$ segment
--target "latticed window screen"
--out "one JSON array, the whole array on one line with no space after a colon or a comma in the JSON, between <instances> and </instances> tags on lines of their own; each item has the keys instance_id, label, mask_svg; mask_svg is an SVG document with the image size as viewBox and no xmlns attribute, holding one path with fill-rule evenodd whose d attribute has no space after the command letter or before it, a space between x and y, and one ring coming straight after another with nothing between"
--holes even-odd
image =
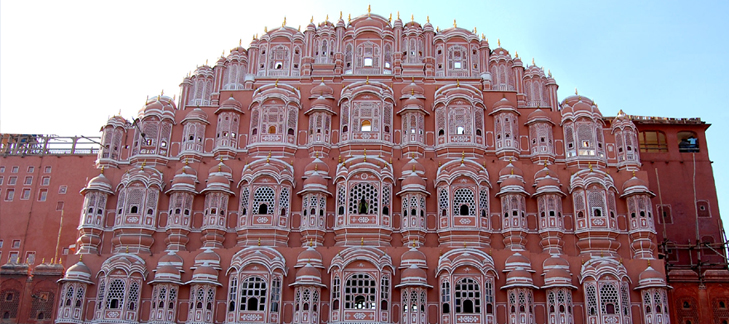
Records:
<instances>
[{"instance_id":1,"label":"latticed window screen","mask_svg":"<svg viewBox=\"0 0 729 324\"><path fill-rule=\"evenodd\" d=\"M240 287L240 310L257 311L265 311L267 291L267 286L265 281L260 277L256 276L254 277L249 277L242 281Z\"/></svg>"},{"instance_id":2,"label":"latticed window screen","mask_svg":"<svg viewBox=\"0 0 729 324\"><path fill-rule=\"evenodd\" d=\"M620 284L621 296L621 309L623 316L628 316L629 314L629 299L628 284L624 282Z\"/></svg>"},{"instance_id":3,"label":"latticed window screen","mask_svg":"<svg viewBox=\"0 0 729 324\"><path fill-rule=\"evenodd\" d=\"M472 190L466 188L457 189L454 193L453 204L453 215L458 215L465 216L463 215L474 216L475 214L475 207L474 194Z\"/></svg>"},{"instance_id":4,"label":"latticed window screen","mask_svg":"<svg viewBox=\"0 0 729 324\"><path fill-rule=\"evenodd\" d=\"M370 275L361 273L353 275L347 279L344 289L344 309L375 309L376 305L375 303L376 293L376 282Z\"/></svg>"},{"instance_id":5,"label":"latticed window screen","mask_svg":"<svg viewBox=\"0 0 729 324\"><path fill-rule=\"evenodd\" d=\"M473 313L477 314L481 312L481 295L480 286L477 282L470 278L465 278L460 280L459 280L454 289L455 312L459 314L468 314Z\"/></svg>"},{"instance_id":6,"label":"latticed window screen","mask_svg":"<svg viewBox=\"0 0 729 324\"><path fill-rule=\"evenodd\" d=\"M585 288L587 301L588 315L593 316L597 315L597 301L596 290L595 286L591 285Z\"/></svg>"},{"instance_id":7,"label":"latticed window screen","mask_svg":"<svg viewBox=\"0 0 729 324\"><path fill-rule=\"evenodd\" d=\"M229 297L228 295L229 304L228 311L234 311L235 309L235 302L237 299L238 279L234 276L237 274L232 274L233 277L230 282L229 287Z\"/></svg>"},{"instance_id":8,"label":"latticed window screen","mask_svg":"<svg viewBox=\"0 0 729 324\"><path fill-rule=\"evenodd\" d=\"M288 212L289 208L289 189L284 187L281 191L280 197L279 208L281 208L283 212L282 214L284 214Z\"/></svg>"},{"instance_id":9,"label":"latticed window screen","mask_svg":"<svg viewBox=\"0 0 729 324\"><path fill-rule=\"evenodd\" d=\"M358 183L351 187L349 197L349 214L376 214L379 209L379 197L377 189L375 186L369 183Z\"/></svg>"},{"instance_id":10,"label":"latticed window screen","mask_svg":"<svg viewBox=\"0 0 729 324\"><path fill-rule=\"evenodd\" d=\"M273 189L269 187L260 187L255 191L253 201L253 208L255 213L260 214L273 214L273 210L275 201L275 193Z\"/></svg>"},{"instance_id":11,"label":"latticed window screen","mask_svg":"<svg viewBox=\"0 0 729 324\"><path fill-rule=\"evenodd\" d=\"M603 283L600 287L600 302L602 314L614 314L618 312L619 301L618 290L614 283Z\"/></svg>"},{"instance_id":12,"label":"latticed window screen","mask_svg":"<svg viewBox=\"0 0 729 324\"><path fill-rule=\"evenodd\" d=\"M140 285L136 282L132 282L130 286L129 293L129 299L127 300L128 306L128 310L132 310L132 311L137 309L139 296L139 291Z\"/></svg>"},{"instance_id":13,"label":"latticed window screen","mask_svg":"<svg viewBox=\"0 0 729 324\"><path fill-rule=\"evenodd\" d=\"M447 210L448 208L448 193L447 189L444 188L439 191L438 200L439 204L439 208L442 210Z\"/></svg>"},{"instance_id":14,"label":"latticed window screen","mask_svg":"<svg viewBox=\"0 0 729 324\"><path fill-rule=\"evenodd\" d=\"M390 279L389 274L383 274L381 279L380 288L380 296L382 303L381 311L382 310L386 310L388 309L387 305L388 305L390 286Z\"/></svg>"},{"instance_id":15,"label":"latticed window screen","mask_svg":"<svg viewBox=\"0 0 729 324\"><path fill-rule=\"evenodd\" d=\"M7 289L0 292L0 314L2 317L2 319L13 319L17 317L18 310L19 304L19 291L11 289Z\"/></svg>"},{"instance_id":16,"label":"latticed window screen","mask_svg":"<svg viewBox=\"0 0 729 324\"><path fill-rule=\"evenodd\" d=\"M124 299L125 287L125 282L121 279L115 279L110 282L108 294L106 298L106 309L117 309L121 308Z\"/></svg>"},{"instance_id":17,"label":"latticed window screen","mask_svg":"<svg viewBox=\"0 0 729 324\"><path fill-rule=\"evenodd\" d=\"M479 207L481 211L481 216L486 217L488 214L488 190L486 189L481 189L479 195Z\"/></svg>"}]
</instances>

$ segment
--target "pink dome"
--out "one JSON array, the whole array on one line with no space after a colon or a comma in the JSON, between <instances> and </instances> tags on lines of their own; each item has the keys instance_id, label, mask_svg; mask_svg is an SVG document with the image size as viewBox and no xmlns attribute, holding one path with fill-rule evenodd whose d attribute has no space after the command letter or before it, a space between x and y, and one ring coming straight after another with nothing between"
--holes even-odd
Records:
<instances>
[{"instance_id":1,"label":"pink dome","mask_svg":"<svg viewBox=\"0 0 729 324\"><path fill-rule=\"evenodd\" d=\"M209 169L209 174L218 173L225 173L232 174L232 169L226 165L222 162L220 162L216 165L215 165Z\"/></svg>"},{"instance_id":2,"label":"pink dome","mask_svg":"<svg viewBox=\"0 0 729 324\"><path fill-rule=\"evenodd\" d=\"M410 96L409 98L404 101L403 106L422 106L422 100L417 98L414 96Z\"/></svg>"},{"instance_id":3,"label":"pink dome","mask_svg":"<svg viewBox=\"0 0 729 324\"><path fill-rule=\"evenodd\" d=\"M499 177L507 175L514 175L523 177L523 171L519 168L515 166L510 162L503 168L499 171Z\"/></svg>"},{"instance_id":4,"label":"pink dome","mask_svg":"<svg viewBox=\"0 0 729 324\"><path fill-rule=\"evenodd\" d=\"M666 287L666 279L665 281L666 276L661 273L653 268L649 265L644 271L640 273L639 278L638 285L637 289L652 287Z\"/></svg>"},{"instance_id":5,"label":"pink dome","mask_svg":"<svg viewBox=\"0 0 729 324\"><path fill-rule=\"evenodd\" d=\"M301 277L306 277L317 278L320 282L321 275L321 271L310 264L307 263L304 267L302 267L298 270L296 274L296 278L297 280L303 278Z\"/></svg>"},{"instance_id":6,"label":"pink dome","mask_svg":"<svg viewBox=\"0 0 729 324\"><path fill-rule=\"evenodd\" d=\"M507 270L519 268L531 269L531 264L529 259L521 254L517 252L507 258L505 262L505 269Z\"/></svg>"},{"instance_id":7,"label":"pink dome","mask_svg":"<svg viewBox=\"0 0 729 324\"><path fill-rule=\"evenodd\" d=\"M312 101L311 105L312 107L319 106L327 106L327 107L331 106L331 104L328 100L321 96Z\"/></svg>"},{"instance_id":8,"label":"pink dome","mask_svg":"<svg viewBox=\"0 0 729 324\"><path fill-rule=\"evenodd\" d=\"M414 265L419 268L427 268L426 258L425 254L413 247L403 254L401 258L401 263L400 267L403 268L410 267Z\"/></svg>"},{"instance_id":9,"label":"pink dome","mask_svg":"<svg viewBox=\"0 0 729 324\"><path fill-rule=\"evenodd\" d=\"M406 186L410 186L412 185L417 186L421 186L425 187L426 185L426 181L422 177L418 176L414 173L410 173L410 175L405 178L402 182L401 187L405 188Z\"/></svg>"},{"instance_id":10,"label":"pink dome","mask_svg":"<svg viewBox=\"0 0 729 324\"><path fill-rule=\"evenodd\" d=\"M512 108L512 110L515 106L514 104L504 97L503 98L495 103L493 107L493 110L496 110L502 108Z\"/></svg>"},{"instance_id":11,"label":"pink dome","mask_svg":"<svg viewBox=\"0 0 729 324\"><path fill-rule=\"evenodd\" d=\"M111 187L111 181L107 178L102 173L91 179L88 184L89 187L94 186L107 186Z\"/></svg>"},{"instance_id":12,"label":"pink dome","mask_svg":"<svg viewBox=\"0 0 729 324\"><path fill-rule=\"evenodd\" d=\"M218 273L215 269L209 266L198 266L193 272L192 277L193 275L193 278L200 276L213 276L217 277Z\"/></svg>"},{"instance_id":13,"label":"pink dome","mask_svg":"<svg viewBox=\"0 0 729 324\"><path fill-rule=\"evenodd\" d=\"M541 179L537 180L537 188L545 187L550 186L554 186L559 187L560 185L560 181L556 178L550 177L546 177Z\"/></svg>"},{"instance_id":14,"label":"pink dome","mask_svg":"<svg viewBox=\"0 0 729 324\"><path fill-rule=\"evenodd\" d=\"M528 122L541 121L547 121L551 122L551 118L549 116L544 110L538 108L532 112L527 116L527 120Z\"/></svg>"},{"instance_id":15,"label":"pink dome","mask_svg":"<svg viewBox=\"0 0 729 324\"><path fill-rule=\"evenodd\" d=\"M554 282L555 281L560 281L571 282L571 276L568 270L560 268L556 269L545 270L545 283L550 284Z\"/></svg>"},{"instance_id":16,"label":"pink dome","mask_svg":"<svg viewBox=\"0 0 729 324\"><path fill-rule=\"evenodd\" d=\"M315 267L319 268L323 268L323 258L321 254L312 246L308 246L305 250L299 253L295 267L302 267L308 264L310 264Z\"/></svg>"},{"instance_id":17,"label":"pink dome","mask_svg":"<svg viewBox=\"0 0 729 324\"><path fill-rule=\"evenodd\" d=\"M509 186L518 186L523 187L524 185L524 183L516 177L508 177L507 179L500 183L500 187L503 188Z\"/></svg>"},{"instance_id":18,"label":"pink dome","mask_svg":"<svg viewBox=\"0 0 729 324\"><path fill-rule=\"evenodd\" d=\"M203 110L199 108L195 108L187 114L184 120L189 120L193 119L205 121L207 122L208 120L208 116Z\"/></svg>"},{"instance_id":19,"label":"pink dome","mask_svg":"<svg viewBox=\"0 0 729 324\"><path fill-rule=\"evenodd\" d=\"M633 177L626 181L623 185L623 191L627 190L628 188L637 187L647 187L648 186L646 182L634 176Z\"/></svg>"},{"instance_id":20,"label":"pink dome","mask_svg":"<svg viewBox=\"0 0 729 324\"><path fill-rule=\"evenodd\" d=\"M314 171L305 181L304 179L303 187L306 188L309 186L323 186L325 189L328 185L328 181L323 177L316 171Z\"/></svg>"},{"instance_id":21,"label":"pink dome","mask_svg":"<svg viewBox=\"0 0 729 324\"><path fill-rule=\"evenodd\" d=\"M329 173L329 166L320 159L316 158L306 166L305 170L305 174L308 174L314 171L316 171L320 173L325 175Z\"/></svg>"},{"instance_id":22,"label":"pink dome","mask_svg":"<svg viewBox=\"0 0 729 324\"><path fill-rule=\"evenodd\" d=\"M220 105L220 109L231 109L240 111L242 108L242 104L238 101L231 95L228 99L227 99Z\"/></svg>"},{"instance_id":23,"label":"pink dome","mask_svg":"<svg viewBox=\"0 0 729 324\"><path fill-rule=\"evenodd\" d=\"M420 86L416 84L412 81L411 83L405 86L401 91L402 96L405 97L418 96L422 96L424 93L424 89Z\"/></svg>"},{"instance_id":24,"label":"pink dome","mask_svg":"<svg viewBox=\"0 0 729 324\"><path fill-rule=\"evenodd\" d=\"M402 168L402 172L403 174L408 173L415 171L417 173L423 174L425 173L425 169L423 165L415 159L411 158Z\"/></svg>"},{"instance_id":25,"label":"pink dome","mask_svg":"<svg viewBox=\"0 0 729 324\"><path fill-rule=\"evenodd\" d=\"M90 279L91 275L91 270L82 262L80 261L70 267L66 270L67 274L70 272L80 275L87 274Z\"/></svg>"},{"instance_id":26,"label":"pink dome","mask_svg":"<svg viewBox=\"0 0 729 324\"><path fill-rule=\"evenodd\" d=\"M312 88L310 92L312 96L319 97L332 97L333 93L333 89L322 81L322 82Z\"/></svg>"},{"instance_id":27,"label":"pink dome","mask_svg":"<svg viewBox=\"0 0 729 324\"><path fill-rule=\"evenodd\" d=\"M408 279L416 279L420 280L427 281L427 275L425 271L423 269L415 267L408 267L402 271L401 276L402 280L404 281Z\"/></svg>"}]
</instances>

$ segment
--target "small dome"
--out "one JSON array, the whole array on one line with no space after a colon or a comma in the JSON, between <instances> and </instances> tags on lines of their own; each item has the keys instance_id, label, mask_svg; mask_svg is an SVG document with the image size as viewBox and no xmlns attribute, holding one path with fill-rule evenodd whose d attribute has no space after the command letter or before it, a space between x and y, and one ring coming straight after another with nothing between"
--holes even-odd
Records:
<instances>
[{"instance_id":1,"label":"small dome","mask_svg":"<svg viewBox=\"0 0 729 324\"><path fill-rule=\"evenodd\" d=\"M111 187L111 181L107 178L102 173L91 179L88 184L88 187L96 186L100 186L104 187L108 186Z\"/></svg>"},{"instance_id":2,"label":"small dome","mask_svg":"<svg viewBox=\"0 0 729 324\"><path fill-rule=\"evenodd\" d=\"M331 105L331 104L328 100L321 96L312 101L311 106L314 107L318 107L323 106L330 107Z\"/></svg>"},{"instance_id":3,"label":"small dome","mask_svg":"<svg viewBox=\"0 0 729 324\"><path fill-rule=\"evenodd\" d=\"M310 245L303 251L299 254L297 258L297 262L295 266L297 268L305 266L307 263L317 268L323 268L323 257L314 247Z\"/></svg>"},{"instance_id":4,"label":"small dome","mask_svg":"<svg viewBox=\"0 0 729 324\"><path fill-rule=\"evenodd\" d=\"M507 258L505 262L505 271L510 271L518 268L527 269L531 270L531 264L529 259L521 254L517 252Z\"/></svg>"},{"instance_id":5,"label":"small dome","mask_svg":"<svg viewBox=\"0 0 729 324\"><path fill-rule=\"evenodd\" d=\"M413 266L410 267L402 271L401 276L402 280L404 281L407 279L415 279L425 281L427 282L427 275L426 273L423 269Z\"/></svg>"},{"instance_id":6,"label":"small dome","mask_svg":"<svg viewBox=\"0 0 729 324\"><path fill-rule=\"evenodd\" d=\"M209 169L209 174L220 173L225 173L233 175L232 174L232 169L226 165L221 161L216 165L215 165Z\"/></svg>"},{"instance_id":7,"label":"small dome","mask_svg":"<svg viewBox=\"0 0 729 324\"><path fill-rule=\"evenodd\" d=\"M527 123L531 122L542 121L551 122L551 119L547 113L543 110L539 108L536 109L527 116Z\"/></svg>"},{"instance_id":8,"label":"small dome","mask_svg":"<svg viewBox=\"0 0 729 324\"><path fill-rule=\"evenodd\" d=\"M557 178L549 177L550 176L537 180L537 188L550 187L559 187L560 183L558 179Z\"/></svg>"},{"instance_id":9,"label":"small dome","mask_svg":"<svg viewBox=\"0 0 729 324\"><path fill-rule=\"evenodd\" d=\"M518 186L523 187L524 185L523 181L521 181L518 177L512 176L510 176L505 180L500 183L500 187L503 188L507 187L508 186Z\"/></svg>"},{"instance_id":10,"label":"small dome","mask_svg":"<svg viewBox=\"0 0 729 324\"><path fill-rule=\"evenodd\" d=\"M199 108L195 108L189 112L183 120L183 121L192 120L198 120L206 122L208 122L208 116L203 110Z\"/></svg>"},{"instance_id":11,"label":"small dome","mask_svg":"<svg viewBox=\"0 0 729 324\"><path fill-rule=\"evenodd\" d=\"M297 281L301 279L304 279L304 277L309 277L317 279L317 281L320 281L321 277L321 271L310 264L308 262L305 266L300 268L296 273L296 277Z\"/></svg>"},{"instance_id":12,"label":"small dome","mask_svg":"<svg viewBox=\"0 0 729 324\"><path fill-rule=\"evenodd\" d=\"M319 172L320 174L327 175L329 172L329 166L320 159L321 158L316 157L315 159L308 164L305 168L305 175L307 175L315 171Z\"/></svg>"},{"instance_id":13,"label":"small dome","mask_svg":"<svg viewBox=\"0 0 729 324\"><path fill-rule=\"evenodd\" d=\"M81 261L80 261L70 267L66 270L66 276L72 275L82 277L86 276L87 278L91 278L91 270Z\"/></svg>"},{"instance_id":14,"label":"small dome","mask_svg":"<svg viewBox=\"0 0 729 324\"><path fill-rule=\"evenodd\" d=\"M228 99L227 99L220 105L220 109L230 109L240 111L242 110L242 104L238 101L231 95Z\"/></svg>"},{"instance_id":15,"label":"small dome","mask_svg":"<svg viewBox=\"0 0 729 324\"><path fill-rule=\"evenodd\" d=\"M322 177L318 171L314 171L311 175L308 176L306 180L304 180L303 187L304 189L308 189L319 188L325 190L327 190L326 189L328 185L328 180L323 177Z\"/></svg>"},{"instance_id":16,"label":"small dome","mask_svg":"<svg viewBox=\"0 0 729 324\"><path fill-rule=\"evenodd\" d=\"M639 276L638 289L642 288L655 287L666 287L665 275L658 271L653 268L649 265L643 272L641 272Z\"/></svg>"},{"instance_id":17,"label":"small dome","mask_svg":"<svg viewBox=\"0 0 729 324\"><path fill-rule=\"evenodd\" d=\"M207 266L198 266L193 272L192 274L193 278L197 278L203 276L212 276L217 277L218 273L213 267Z\"/></svg>"},{"instance_id":18,"label":"small dome","mask_svg":"<svg viewBox=\"0 0 729 324\"><path fill-rule=\"evenodd\" d=\"M401 186L403 190L407 189L409 189L405 187L411 187L411 186L420 188L420 187L424 188L426 187L426 183L425 179L424 179L413 172L411 172L402 182Z\"/></svg>"},{"instance_id":19,"label":"small dome","mask_svg":"<svg viewBox=\"0 0 729 324\"><path fill-rule=\"evenodd\" d=\"M549 258L545 259L543 263L543 268L546 269L550 269L554 268L559 267L569 268L569 262L558 255L554 254Z\"/></svg>"},{"instance_id":20,"label":"small dome","mask_svg":"<svg viewBox=\"0 0 729 324\"><path fill-rule=\"evenodd\" d=\"M505 97L503 97L503 98L495 103L493 107L493 110L497 110L503 108L510 108L512 109L516 106Z\"/></svg>"},{"instance_id":21,"label":"small dome","mask_svg":"<svg viewBox=\"0 0 729 324\"><path fill-rule=\"evenodd\" d=\"M410 249L402 255L401 260L400 268L408 268L414 265L419 268L427 268L426 256L422 252L418 250L414 247Z\"/></svg>"},{"instance_id":22,"label":"small dome","mask_svg":"<svg viewBox=\"0 0 729 324\"><path fill-rule=\"evenodd\" d=\"M409 161L402 167L402 175L410 173L415 172L416 174L425 175L425 170L424 166L413 157L411 157Z\"/></svg>"},{"instance_id":23,"label":"small dome","mask_svg":"<svg viewBox=\"0 0 729 324\"><path fill-rule=\"evenodd\" d=\"M625 191L630 188L640 187L643 188L647 188L648 186L646 182L634 176L633 177L626 181L623 185L623 191Z\"/></svg>"},{"instance_id":24,"label":"small dome","mask_svg":"<svg viewBox=\"0 0 729 324\"><path fill-rule=\"evenodd\" d=\"M317 85L312 88L310 94L311 92L312 97L316 97L331 98L334 92L333 89L322 81Z\"/></svg>"},{"instance_id":25,"label":"small dome","mask_svg":"<svg viewBox=\"0 0 729 324\"><path fill-rule=\"evenodd\" d=\"M571 285L572 280L571 275L569 271L565 269L560 268L558 269L552 269L544 272L544 277L545 285L553 286L557 284L567 285Z\"/></svg>"},{"instance_id":26,"label":"small dome","mask_svg":"<svg viewBox=\"0 0 729 324\"><path fill-rule=\"evenodd\" d=\"M508 175L514 175L518 176L523 177L523 171L519 168L515 166L510 162L503 168L499 171L499 177L500 177Z\"/></svg>"},{"instance_id":27,"label":"small dome","mask_svg":"<svg viewBox=\"0 0 729 324\"><path fill-rule=\"evenodd\" d=\"M424 89L420 86L416 84L412 81L411 83L404 87L401 91L402 98L409 98L414 96L417 97L422 97L424 94Z\"/></svg>"},{"instance_id":28,"label":"small dome","mask_svg":"<svg viewBox=\"0 0 729 324\"><path fill-rule=\"evenodd\" d=\"M107 123L105 124L108 126L118 127L122 127L130 123L127 120L121 116L115 115L108 119Z\"/></svg>"},{"instance_id":29,"label":"small dome","mask_svg":"<svg viewBox=\"0 0 729 324\"><path fill-rule=\"evenodd\" d=\"M422 101L414 96L410 96L409 98L404 101L403 105L404 107L413 106L417 106L419 107L423 105Z\"/></svg>"}]
</instances>

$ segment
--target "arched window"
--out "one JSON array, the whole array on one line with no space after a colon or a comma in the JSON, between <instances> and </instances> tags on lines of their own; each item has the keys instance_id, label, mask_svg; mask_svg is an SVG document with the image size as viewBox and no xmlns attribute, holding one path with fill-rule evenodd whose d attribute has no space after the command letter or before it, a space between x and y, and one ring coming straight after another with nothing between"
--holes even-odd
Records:
<instances>
[{"instance_id":1,"label":"arched window","mask_svg":"<svg viewBox=\"0 0 729 324\"><path fill-rule=\"evenodd\" d=\"M249 277L241 282L240 291L240 310L253 311L265 311L266 301L266 293L267 289L266 282L261 277L256 276L252 277Z\"/></svg>"},{"instance_id":2,"label":"arched window","mask_svg":"<svg viewBox=\"0 0 729 324\"><path fill-rule=\"evenodd\" d=\"M275 193L273 189L269 187L261 187L255 190L253 200L253 211L257 211L259 215L260 214L273 214L274 206Z\"/></svg>"},{"instance_id":3,"label":"arched window","mask_svg":"<svg viewBox=\"0 0 729 324\"><path fill-rule=\"evenodd\" d=\"M477 282L470 278L463 278L455 286L454 293L455 291L455 310L457 314L476 314L481 313L481 297L480 286Z\"/></svg>"},{"instance_id":4,"label":"arched window","mask_svg":"<svg viewBox=\"0 0 729 324\"><path fill-rule=\"evenodd\" d=\"M121 308L124 299L125 291L125 284L124 280L120 279L113 279L109 287L108 294L106 300L106 309L117 309Z\"/></svg>"},{"instance_id":5,"label":"arched window","mask_svg":"<svg viewBox=\"0 0 729 324\"><path fill-rule=\"evenodd\" d=\"M458 189L454 192L453 205L453 215L470 216L475 216L475 207L474 194L472 190L467 188Z\"/></svg>"},{"instance_id":6,"label":"arched window","mask_svg":"<svg viewBox=\"0 0 729 324\"><path fill-rule=\"evenodd\" d=\"M276 132L276 126L270 126L268 129L268 133L271 134L275 134Z\"/></svg>"},{"instance_id":7,"label":"arched window","mask_svg":"<svg viewBox=\"0 0 729 324\"><path fill-rule=\"evenodd\" d=\"M376 295L376 282L372 277L367 274L358 273L351 276L345 283L344 296L344 305L345 309L375 309L376 305L375 301Z\"/></svg>"}]
</instances>

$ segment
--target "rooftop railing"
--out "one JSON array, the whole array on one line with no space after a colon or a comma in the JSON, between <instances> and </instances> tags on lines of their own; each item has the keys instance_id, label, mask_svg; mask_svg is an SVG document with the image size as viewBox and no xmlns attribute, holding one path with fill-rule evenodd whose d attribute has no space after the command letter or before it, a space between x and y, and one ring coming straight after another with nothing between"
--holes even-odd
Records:
<instances>
[{"instance_id":1,"label":"rooftop railing","mask_svg":"<svg viewBox=\"0 0 729 324\"><path fill-rule=\"evenodd\" d=\"M27 134L0 134L0 152L3 156L14 155L92 155L98 153L100 146L100 137L72 136L63 137L55 135Z\"/></svg>"}]
</instances>

